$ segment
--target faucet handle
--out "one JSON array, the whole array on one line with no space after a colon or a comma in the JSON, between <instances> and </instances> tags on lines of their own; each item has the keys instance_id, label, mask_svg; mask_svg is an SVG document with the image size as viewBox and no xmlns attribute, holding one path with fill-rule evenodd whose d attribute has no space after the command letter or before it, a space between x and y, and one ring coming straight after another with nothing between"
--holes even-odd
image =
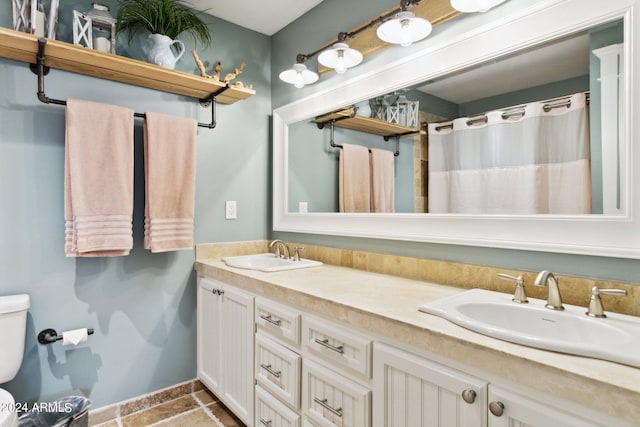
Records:
<instances>
[{"instance_id":1,"label":"faucet handle","mask_svg":"<svg viewBox=\"0 0 640 427\"><path fill-rule=\"evenodd\" d=\"M306 248L302 247L295 247L294 251L293 260L294 261L300 261L300 251L304 250Z\"/></svg>"},{"instance_id":2,"label":"faucet handle","mask_svg":"<svg viewBox=\"0 0 640 427\"><path fill-rule=\"evenodd\" d=\"M601 298L600 299L600 294L614 295L617 296L626 296L628 291L621 289L601 289L595 286L591 290L591 295L588 310L585 314L592 317L604 318L606 316Z\"/></svg>"},{"instance_id":3,"label":"faucet handle","mask_svg":"<svg viewBox=\"0 0 640 427\"><path fill-rule=\"evenodd\" d=\"M514 276L504 273L498 273L498 277L504 280L516 281L516 286L513 297L512 301L519 303L527 303L529 302L526 295L524 287L524 281L522 275Z\"/></svg>"}]
</instances>

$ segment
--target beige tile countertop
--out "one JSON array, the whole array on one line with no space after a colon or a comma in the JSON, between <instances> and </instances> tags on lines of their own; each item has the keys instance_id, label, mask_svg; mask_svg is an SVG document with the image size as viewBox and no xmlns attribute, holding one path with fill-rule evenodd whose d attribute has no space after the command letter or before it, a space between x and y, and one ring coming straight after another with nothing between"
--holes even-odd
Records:
<instances>
[{"instance_id":1,"label":"beige tile countertop","mask_svg":"<svg viewBox=\"0 0 640 427\"><path fill-rule=\"evenodd\" d=\"M198 272L257 294L313 312L320 313L348 324L457 362L482 372L533 388L543 393L567 399L640 426L640 369L605 361L535 349L491 338L465 329L438 317L419 312L420 305L438 298L464 291L464 289L342 267L327 265L304 269L266 273L228 267L218 259L199 259L194 265Z\"/></svg>"}]
</instances>

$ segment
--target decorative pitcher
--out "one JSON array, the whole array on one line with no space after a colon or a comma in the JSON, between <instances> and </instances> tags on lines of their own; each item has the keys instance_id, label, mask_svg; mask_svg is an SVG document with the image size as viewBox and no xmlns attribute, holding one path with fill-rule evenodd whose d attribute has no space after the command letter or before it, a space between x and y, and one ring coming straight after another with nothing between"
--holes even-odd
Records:
<instances>
[{"instance_id":1,"label":"decorative pitcher","mask_svg":"<svg viewBox=\"0 0 640 427\"><path fill-rule=\"evenodd\" d=\"M148 36L151 46L148 56L148 61L154 64L173 69L175 68L176 63L181 57L184 54L185 48L184 44L178 40L173 40L169 37L161 34L151 34ZM175 55L170 47L175 44L178 46L179 53Z\"/></svg>"}]
</instances>

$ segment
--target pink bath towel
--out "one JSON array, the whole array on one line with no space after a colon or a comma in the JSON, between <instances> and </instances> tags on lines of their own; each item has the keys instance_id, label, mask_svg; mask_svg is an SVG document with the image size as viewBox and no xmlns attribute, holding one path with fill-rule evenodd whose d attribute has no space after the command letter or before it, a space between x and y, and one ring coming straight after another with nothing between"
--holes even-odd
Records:
<instances>
[{"instance_id":1,"label":"pink bath towel","mask_svg":"<svg viewBox=\"0 0 640 427\"><path fill-rule=\"evenodd\" d=\"M378 213L390 213L394 212L395 165L394 153L388 150L371 148L371 211Z\"/></svg>"},{"instance_id":2,"label":"pink bath towel","mask_svg":"<svg viewBox=\"0 0 640 427\"><path fill-rule=\"evenodd\" d=\"M144 247L154 252L160 252L193 249L193 231L195 188L195 163L197 122L193 119L146 112L144 139L145 167L145 212Z\"/></svg>"},{"instance_id":3,"label":"pink bath towel","mask_svg":"<svg viewBox=\"0 0 640 427\"><path fill-rule=\"evenodd\" d=\"M65 174L64 183L65 239L65 254L69 257L92 257L128 255L133 245L132 228L133 200L133 145L134 113L131 109L80 100L68 99L66 109Z\"/></svg>"},{"instance_id":4,"label":"pink bath towel","mask_svg":"<svg viewBox=\"0 0 640 427\"><path fill-rule=\"evenodd\" d=\"M340 212L370 212L370 203L371 189L369 152L367 148L362 146L349 144L344 144L340 152L339 165L339 202Z\"/></svg>"}]
</instances>

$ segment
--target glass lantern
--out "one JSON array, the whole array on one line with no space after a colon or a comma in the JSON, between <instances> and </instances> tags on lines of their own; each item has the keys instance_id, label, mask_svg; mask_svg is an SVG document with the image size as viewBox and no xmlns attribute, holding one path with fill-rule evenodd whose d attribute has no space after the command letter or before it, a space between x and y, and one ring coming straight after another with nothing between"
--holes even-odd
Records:
<instances>
[{"instance_id":1,"label":"glass lantern","mask_svg":"<svg viewBox=\"0 0 640 427\"><path fill-rule=\"evenodd\" d=\"M84 13L73 10L73 44L90 48L115 54L116 38L116 18L110 15L108 6L102 5L97 3L93 3L93 9Z\"/></svg>"},{"instance_id":2,"label":"glass lantern","mask_svg":"<svg viewBox=\"0 0 640 427\"><path fill-rule=\"evenodd\" d=\"M47 37L54 40L57 22L58 8L58 0L11 0L12 6L12 28L17 31L25 32L37 35L39 37Z\"/></svg>"},{"instance_id":3,"label":"glass lantern","mask_svg":"<svg viewBox=\"0 0 640 427\"><path fill-rule=\"evenodd\" d=\"M409 101L404 94L401 94L395 102L387 107L386 112L386 121L397 124L409 127L418 127L418 117L419 101Z\"/></svg>"}]
</instances>

